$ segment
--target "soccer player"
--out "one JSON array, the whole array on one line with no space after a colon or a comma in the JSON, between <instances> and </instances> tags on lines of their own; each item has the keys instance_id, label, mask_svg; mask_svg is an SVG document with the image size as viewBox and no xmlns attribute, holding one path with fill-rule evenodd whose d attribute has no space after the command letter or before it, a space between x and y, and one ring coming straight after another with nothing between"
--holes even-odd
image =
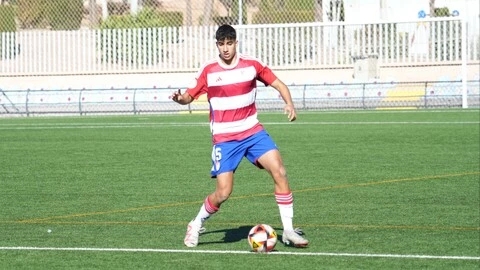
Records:
<instances>
[{"instance_id":1,"label":"soccer player","mask_svg":"<svg viewBox=\"0 0 480 270\"><path fill-rule=\"evenodd\" d=\"M216 190L207 196L197 215L188 225L184 243L188 247L197 247L200 233L204 230L203 224L209 217L217 212L222 204L228 199L233 189L234 173L244 156L256 166L267 171L273 177L275 198L279 208L283 229L282 241L286 244L290 244L296 247L306 247L309 242L296 232L293 227L293 197L289 185L286 172L280 153L274 142L257 119L257 112L255 104L257 80L276 89L280 94L286 104L284 108L289 121L294 121L297 117L289 89L266 65L254 58L245 56L237 53L237 40L235 29L229 25L221 25L216 32L216 44L219 54L218 58L206 63L197 74L195 79L183 94L179 89L169 97L174 101L183 105L190 103L206 92L210 108L210 124L213 141L211 178L216 178Z\"/></svg>"}]
</instances>

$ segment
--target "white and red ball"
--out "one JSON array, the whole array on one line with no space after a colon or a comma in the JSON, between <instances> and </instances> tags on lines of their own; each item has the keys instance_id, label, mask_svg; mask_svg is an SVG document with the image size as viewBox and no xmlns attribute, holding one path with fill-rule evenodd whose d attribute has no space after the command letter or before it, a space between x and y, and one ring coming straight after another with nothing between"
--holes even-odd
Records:
<instances>
[{"instance_id":1,"label":"white and red ball","mask_svg":"<svg viewBox=\"0 0 480 270\"><path fill-rule=\"evenodd\" d=\"M249 232L248 237L248 242L253 252L269 252L273 250L277 242L277 234L275 230L270 226L266 224L258 224L253 227Z\"/></svg>"}]
</instances>

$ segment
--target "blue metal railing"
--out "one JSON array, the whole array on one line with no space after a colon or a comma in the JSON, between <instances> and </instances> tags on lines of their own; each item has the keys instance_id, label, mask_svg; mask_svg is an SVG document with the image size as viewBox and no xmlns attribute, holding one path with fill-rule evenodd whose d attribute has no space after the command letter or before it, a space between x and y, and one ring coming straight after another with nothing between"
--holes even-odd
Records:
<instances>
[{"instance_id":1,"label":"blue metal railing","mask_svg":"<svg viewBox=\"0 0 480 270\"><path fill-rule=\"evenodd\" d=\"M123 114L172 113L184 112L189 113L208 111L209 106L206 97L202 97L187 106L178 105L167 98L176 89L166 88L134 88L111 89L101 89L33 90L0 90L0 116L19 115L31 116L38 115L79 115L102 114ZM353 84L315 84L293 85L289 86L294 101L298 110L316 110L349 109L369 110L373 109L440 108L462 107L463 94L461 81L426 81L422 82L357 83ZM278 93L272 87L258 87L257 92L257 109L267 111L283 110L283 102ZM468 107L480 107L480 81L476 80L467 82L467 97Z\"/></svg>"}]
</instances>

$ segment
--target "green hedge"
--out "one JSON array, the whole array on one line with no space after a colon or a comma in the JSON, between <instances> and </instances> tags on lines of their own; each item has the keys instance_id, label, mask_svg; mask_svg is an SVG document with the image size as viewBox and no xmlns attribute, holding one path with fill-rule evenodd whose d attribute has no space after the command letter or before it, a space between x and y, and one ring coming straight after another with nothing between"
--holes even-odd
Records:
<instances>
[{"instance_id":1,"label":"green hedge","mask_svg":"<svg viewBox=\"0 0 480 270\"><path fill-rule=\"evenodd\" d=\"M259 5L260 10L263 11L283 11L294 10L313 11L314 3L314 1L310 0L280 0L282 1L276 0L260 0ZM325 1L329 1L327 0L322 0Z\"/></svg>"},{"instance_id":2,"label":"green hedge","mask_svg":"<svg viewBox=\"0 0 480 270\"><path fill-rule=\"evenodd\" d=\"M448 7L442 7L440 8L435 8L434 11L434 17L447 17L451 16L451 15L450 11Z\"/></svg>"},{"instance_id":3,"label":"green hedge","mask_svg":"<svg viewBox=\"0 0 480 270\"><path fill-rule=\"evenodd\" d=\"M183 23L183 12L160 12L150 8L144 8L136 16L130 15L109 16L106 21L103 21L100 26L100 29L116 29L139 28L167 27L177 26L181 26Z\"/></svg>"},{"instance_id":4,"label":"green hedge","mask_svg":"<svg viewBox=\"0 0 480 270\"><path fill-rule=\"evenodd\" d=\"M12 32L16 31L15 12L15 10L13 6L9 5L0 5L0 32Z\"/></svg>"},{"instance_id":5,"label":"green hedge","mask_svg":"<svg viewBox=\"0 0 480 270\"><path fill-rule=\"evenodd\" d=\"M19 0L18 3L19 14L18 18L23 28L45 28L49 26L54 30L77 30L81 27L81 23L83 16L83 0Z\"/></svg>"},{"instance_id":6,"label":"green hedge","mask_svg":"<svg viewBox=\"0 0 480 270\"><path fill-rule=\"evenodd\" d=\"M50 25L53 30L76 30L80 29L83 16L83 0L52 0L47 6L46 4L47 19Z\"/></svg>"},{"instance_id":7,"label":"green hedge","mask_svg":"<svg viewBox=\"0 0 480 270\"><path fill-rule=\"evenodd\" d=\"M284 11L261 11L254 14L253 21L254 24L274 24L291 23L295 23L310 22L314 21L314 10L307 11L303 10L286 10Z\"/></svg>"},{"instance_id":8,"label":"green hedge","mask_svg":"<svg viewBox=\"0 0 480 270\"><path fill-rule=\"evenodd\" d=\"M18 0L18 18L20 22L22 28L40 28L45 27L44 11L45 7L46 0Z\"/></svg>"},{"instance_id":9,"label":"green hedge","mask_svg":"<svg viewBox=\"0 0 480 270\"><path fill-rule=\"evenodd\" d=\"M157 28L166 27L180 27L183 23L183 12L160 12L150 8L143 8L136 16L130 15L126 15L110 16L100 25L100 29L104 30L115 29L130 29L126 31L115 31L115 38L107 38L103 35L108 35L107 31L101 31L100 36L101 34L99 47L102 52L102 60L116 63L128 61L132 63L142 64L143 59L148 55L155 57L152 61L156 62L160 61L163 54L161 53L163 41L161 36L154 34ZM148 46L144 48L143 45L148 41ZM104 55L110 56L105 59ZM174 40L178 39L174 36Z\"/></svg>"}]
</instances>

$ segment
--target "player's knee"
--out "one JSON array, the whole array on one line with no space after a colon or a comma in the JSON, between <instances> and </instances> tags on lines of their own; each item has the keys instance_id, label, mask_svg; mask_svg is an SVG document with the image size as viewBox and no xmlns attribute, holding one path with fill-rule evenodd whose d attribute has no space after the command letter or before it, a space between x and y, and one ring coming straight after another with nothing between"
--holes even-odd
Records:
<instances>
[{"instance_id":1,"label":"player's knee","mask_svg":"<svg viewBox=\"0 0 480 270\"><path fill-rule=\"evenodd\" d=\"M227 191L219 190L221 191L217 191L215 195L216 195L217 202L220 204L226 201L230 196L231 192Z\"/></svg>"},{"instance_id":2,"label":"player's knee","mask_svg":"<svg viewBox=\"0 0 480 270\"><path fill-rule=\"evenodd\" d=\"M287 174L286 170L284 166L280 166L271 171L272 177L277 180L286 180L287 178Z\"/></svg>"}]
</instances>

